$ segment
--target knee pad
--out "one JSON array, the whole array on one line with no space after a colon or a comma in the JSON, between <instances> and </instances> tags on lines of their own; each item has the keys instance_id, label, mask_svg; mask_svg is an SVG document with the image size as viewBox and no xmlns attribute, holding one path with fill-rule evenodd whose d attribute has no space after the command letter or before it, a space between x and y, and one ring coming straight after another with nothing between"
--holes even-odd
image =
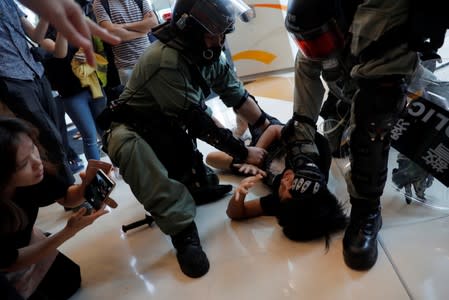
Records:
<instances>
[{"instance_id":1,"label":"knee pad","mask_svg":"<svg viewBox=\"0 0 449 300\"><path fill-rule=\"evenodd\" d=\"M387 170L388 156L390 145L390 132L397 118L399 113L405 107L405 89L403 83L402 77L391 76L380 79L372 80L363 80L359 82L359 89L354 97L354 117L355 127L351 134L350 142L351 158L351 180L354 187L361 196L372 198L379 197L382 195L387 175Z\"/></svg>"}]
</instances>

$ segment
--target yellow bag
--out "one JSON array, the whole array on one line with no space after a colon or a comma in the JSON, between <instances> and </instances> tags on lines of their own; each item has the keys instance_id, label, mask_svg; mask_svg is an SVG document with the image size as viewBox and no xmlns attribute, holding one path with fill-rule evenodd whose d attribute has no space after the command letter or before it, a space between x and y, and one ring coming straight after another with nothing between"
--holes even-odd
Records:
<instances>
[{"instance_id":1,"label":"yellow bag","mask_svg":"<svg viewBox=\"0 0 449 300\"><path fill-rule=\"evenodd\" d=\"M96 67L96 73L100 81L102 87L105 87L107 83L107 72L108 62L106 58L101 55L97 53L95 53Z\"/></svg>"},{"instance_id":2,"label":"yellow bag","mask_svg":"<svg viewBox=\"0 0 449 300\"><path fill-rule=\"evenodd\" d=\"M88 64L85 59L85 55L83 49L79 49L77 53L74 56L71 62L72 71L78 78L82 87L89 87L93 99L96 99L104 97L99 78L97 71L98 67L93 67ZM102 68L107 67L107 62L102 56L98 55L98 58L96 57L98 63L96 64L101 64ZM104 64L106 61L106 65Z\"/></svg>"}]
</instances>

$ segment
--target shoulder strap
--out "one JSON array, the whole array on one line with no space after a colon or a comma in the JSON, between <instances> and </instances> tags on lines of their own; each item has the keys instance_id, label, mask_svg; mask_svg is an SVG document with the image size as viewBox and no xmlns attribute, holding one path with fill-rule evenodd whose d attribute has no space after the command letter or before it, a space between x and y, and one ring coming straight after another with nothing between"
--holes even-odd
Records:
<instances>
[{"instance_id":1,"label":"shoulder strap","mask_svg":"<svg viewBox=\"0 0 449 300\"><path fill-rule=\"evenodd\" d=\"M109 4L108 0L101 0L101 3L105 10L107 14L111 17L110 7Z\"/></svg>"},{"instance_id":2,"label":"shoulder strap","mask_svg":"<svg viewBox=\"0 0 449 300\"><path fill-rule=\"evenodd\" d=\"M143 15L143 0L134 0L135 2L139 7Z\"/></svg>"}]
</instances>

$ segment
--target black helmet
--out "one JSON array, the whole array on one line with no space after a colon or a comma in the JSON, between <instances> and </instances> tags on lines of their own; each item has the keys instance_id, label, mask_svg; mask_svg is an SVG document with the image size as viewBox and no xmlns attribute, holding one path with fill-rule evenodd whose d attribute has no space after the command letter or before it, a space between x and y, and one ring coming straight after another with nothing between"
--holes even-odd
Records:
<instances>
[{"instance_id":1,"label":"black helmet","mask_svg":"<svg viewBox=\"0 0 449 300\"><path fill-rule=\"evenodd\" d=\"M343 47L344 41L343 35L337 23L339 8L336 6L339 1L331 0L290 0L288 5L287 16L285 21L285 25L287 29L293 36L303 54L311 59L318 60L322 60L327 59L333 55Z\"/></svg>"},{"instance_id":2,"label":"black helmet","mask_svg":"<svg viewBox=\"0 0 449 300\"><path fill-rule=\"evenodd\" d=\"M245 13L251 10L249 6L245 4L242 0L178 0L175 5L171 22L178 30L184 31L194 31L201 29L214 35L225 34L231 32L234 27L235 19Z\"/></svg>"}]
</instances>

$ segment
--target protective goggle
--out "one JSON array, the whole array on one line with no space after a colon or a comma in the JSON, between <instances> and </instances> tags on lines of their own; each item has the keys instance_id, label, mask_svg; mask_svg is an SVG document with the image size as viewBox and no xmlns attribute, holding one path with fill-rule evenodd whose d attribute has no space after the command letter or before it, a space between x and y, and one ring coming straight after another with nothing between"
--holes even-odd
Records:
<instances>
[{"instance_id":1,"label":"protective goggle","mask_svg":"<svg viewBox=\"0 0 449 300\"><path fill-rule=\"evenodd\" d=\"M189 15L205 28L209 32L214 35L225 34L233 31L235 20L238 16L244 15L246 20L249 14L247 13L252 10L247 4L240 0L197 0L191 10Z\"/></svg>"},{"instance_id":2,"label":"protective goggle","mask_svg":"<svg viewBox=\"0 0 449 300\"><path fill-rule=\"evenodd\" d=\"M290 32L293 36L300 50L305 57L314 60L324 60L334 56L344 47L344 37L335 20L331 19L331 20L319 27L310 30L296 31L291 30Z\"/></svg>"}]
</instances>

